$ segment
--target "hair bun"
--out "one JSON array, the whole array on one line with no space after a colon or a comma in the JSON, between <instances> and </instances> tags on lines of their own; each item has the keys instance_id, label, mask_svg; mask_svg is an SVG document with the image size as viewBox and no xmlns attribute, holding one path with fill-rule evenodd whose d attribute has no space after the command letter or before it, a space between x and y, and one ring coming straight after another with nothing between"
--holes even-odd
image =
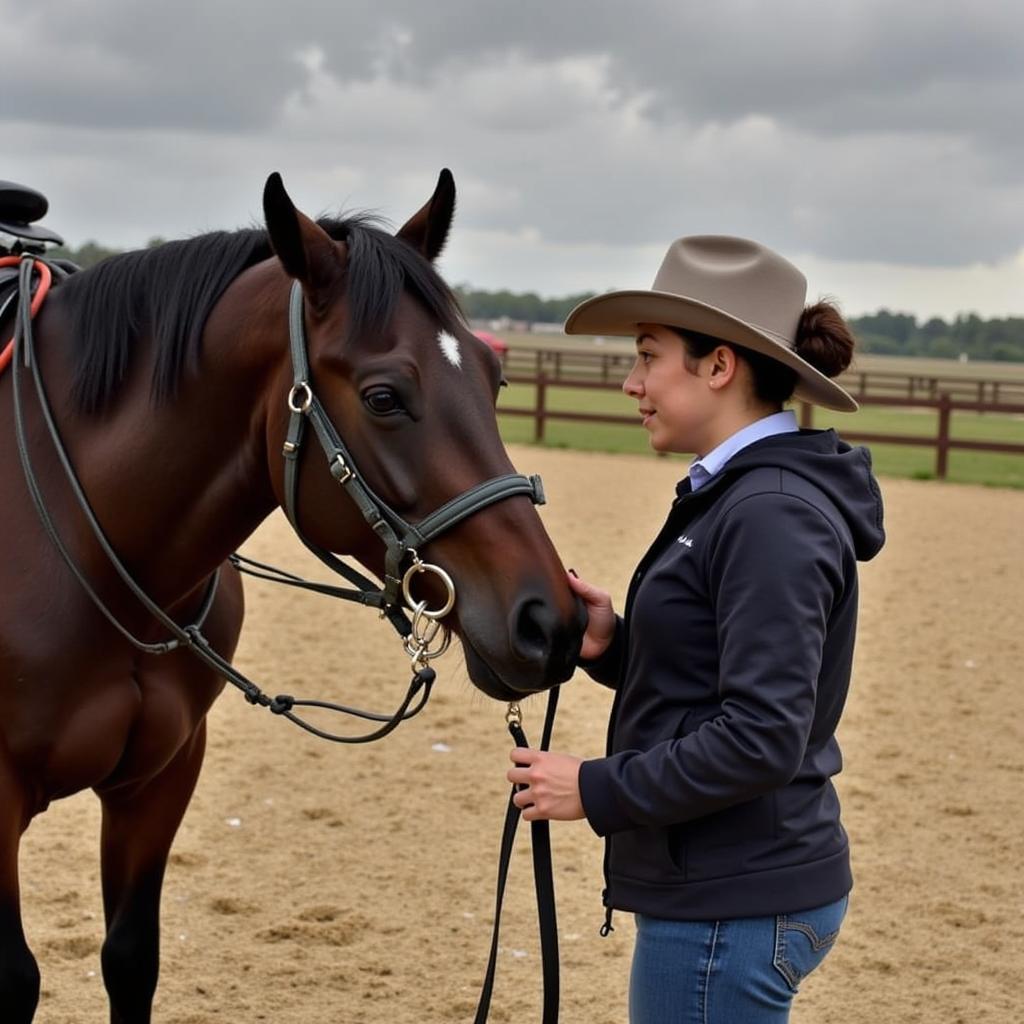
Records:
<instances>
[{"instance_id":1,"label":"hair bun","mask_svg":"<svg viewBox=\"0 0 1024 1024\"><path fill-rule=\"evenodd\" d=\"M826 377L834 378L847 369L851 362L855 346L855 339L845 320L837 308L829 302L822 301L805 308L798 324L794 352Z\"/></svg>"}]
</instances>

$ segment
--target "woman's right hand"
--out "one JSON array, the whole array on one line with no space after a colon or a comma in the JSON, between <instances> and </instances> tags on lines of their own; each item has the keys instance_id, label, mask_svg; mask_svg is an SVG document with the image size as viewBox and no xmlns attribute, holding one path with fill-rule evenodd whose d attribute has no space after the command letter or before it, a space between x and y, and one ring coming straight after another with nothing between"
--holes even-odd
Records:
<instances>
[{"instance_id":1,"label":"woman's right hand","mask_svg":"<svg viewBox=\"0 0 1024 1024\"><path fill-rule=\"evenodd\" d=\"M581 658L588 660L596 659L604 653L613 639L616 625L616 616L610 595L580 578L571 570L568 575L569 586L585 603L588 619L580 654Z\"/></svg>"}]
</instances>

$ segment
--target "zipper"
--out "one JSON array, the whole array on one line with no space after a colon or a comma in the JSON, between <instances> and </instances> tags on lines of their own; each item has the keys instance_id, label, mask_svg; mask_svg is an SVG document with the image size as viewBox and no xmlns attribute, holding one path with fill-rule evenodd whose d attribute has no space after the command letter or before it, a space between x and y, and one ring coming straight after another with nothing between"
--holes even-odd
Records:
<instances>
[{"instance_id":1,"label":"zipper","mask_svg":"<svg viewBox=\"0 0 1024 1024\"><path fill-rule=\"evenodd\" d=\"M629 621L633 603L640 585L649 567L667 544L669 538L689 522L707 506L712 504L712 495L716 496L725 486L725 481L732 482L733 476L722 472L696 494L689 492L677 497L673 502L664 524L635 570L629 585L623 617L624 648L622 658L623 674L628 663L629 649ZM610 879L609 872L610 850L610 838L606 837L603 862L604 888L602 892L602 904L605 909L604 920L599 930L600 937L606 937L615 930L612 921L614 909L609 902ZM606 756L612 756L613 742L616 717L622 693L621 685L616 690L609 718L606 746Z\"/></svg>"},{"instance_id":2,"label":"zipper","mask_svg":"<svg viewBox=\"0 0 1024 1024\"><path fill-rule=\"evenodd\" d=\"M612 916L615 910L607 903L608 895L608 890L604 889L602 893L602 901L605 906L605 914L604 921L598 932L603 939L615 930L612 921Z\"/></svg>"},{"instance_id":3,"label":"zipper","mask_svg":"<svg viewBox=\"0 0 1024 1024\"><path fill-rule=\"evenodd\" d=\"M609 872L610 850L610 838L605 836L602 872L604 884L601 896L605 911L604 920L599 930L600 937L607 937L614 929L612 922L613 909L609 904L610 877ZM629 651L628 617L633 591L643 573L639 569L632 580L624 611L623 628L623 637L624 649L622 655L623 670L627 662ZM606 742L606 756L611 756L616 715L621 700L622 692L621 686L616 689L610 714Z\"/></svg>"},{"instance_id":4,"label":"zipper","mask_svg":"<svg viewBox=\"0 0 1024 1024\"><path fill-rule=\"evenodd\" d=\"M697 511L712 492L712 484L708 484L697 501L697 496L687 493L674 501L664 524L634 572L628 590L623 616L624 648L622 658L623 672L628 662L629 650L629 623L631 609L638 589L649 566L664 547L666 539L678 530L681 507L689 511L691 505ZM609 903L610 878L609 873L610 849L610 838L606 837L603 861L603 871L604 887L602 891L602 904L605 908L604 919L599 931L600 937L606 937L615 930L612 921L614 909ZM622 694L621 686L616 689L610 713L606 744L606 756L611 756L613 749L613 741L616 717Z\"/></svg>"}]
</instances>

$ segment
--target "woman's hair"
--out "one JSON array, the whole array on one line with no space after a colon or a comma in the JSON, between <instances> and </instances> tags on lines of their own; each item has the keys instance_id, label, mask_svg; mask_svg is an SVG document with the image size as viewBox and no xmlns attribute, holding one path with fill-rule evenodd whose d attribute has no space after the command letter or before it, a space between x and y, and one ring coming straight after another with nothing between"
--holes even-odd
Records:
<instances>
[{"instance_id":1,"label":"woman's hair","mask_svg":"<svg viewBox=\"0 0 1024 1024\"><path fill-rule=\"evenodd\" d=\"M821 301L804 309L798 324L794 352L826 377L835 378L850 365L855 345L855 339L839 310L829 302ZM726 340L677 327L671 327L684 341L684 362L689 372L696 372L696 362L723 344L733 349L751 368L756 398L768 404L782 404L791 399L799 378L796 371L771 357Z\"/></svg>"}]
</instances>

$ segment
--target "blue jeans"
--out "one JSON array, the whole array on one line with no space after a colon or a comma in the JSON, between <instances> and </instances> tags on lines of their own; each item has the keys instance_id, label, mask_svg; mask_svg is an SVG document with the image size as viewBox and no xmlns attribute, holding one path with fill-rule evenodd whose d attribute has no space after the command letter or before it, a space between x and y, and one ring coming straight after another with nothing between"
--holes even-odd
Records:
<instances>
[{"instance_id":1,"label":"blue jeans","mask_svg":"<svg viewBox=\"0 0 1024 1024\"><path fill-rule=\"evenodd\" d=\"M636 915L637 933L629 990L629 1024L787 1024L793 998L801 980L820 964L834 944L847 909L848 896L830 905L787 915L714 921L675 921Z\"/></svg>"}]
</instances>

